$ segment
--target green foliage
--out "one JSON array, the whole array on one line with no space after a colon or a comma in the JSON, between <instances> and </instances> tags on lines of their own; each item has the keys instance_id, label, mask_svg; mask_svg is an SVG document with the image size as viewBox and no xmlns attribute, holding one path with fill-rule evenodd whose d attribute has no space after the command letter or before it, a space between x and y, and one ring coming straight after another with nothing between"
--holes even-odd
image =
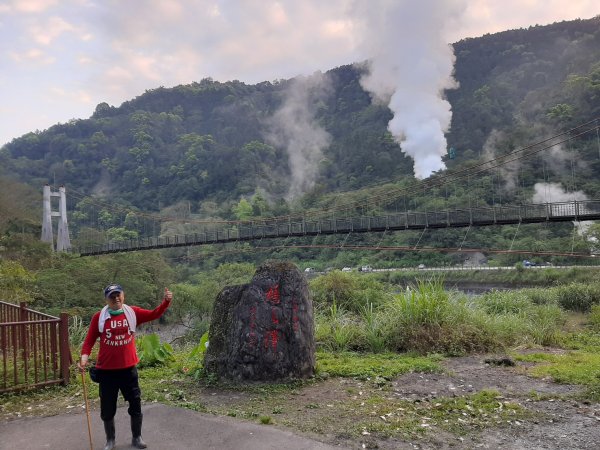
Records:
<instances>
[{"instance_id":1,"label":"green foliage","mask_svg":"<svg viewBox=\"0 0 600 450\"><path fill-rule=\"evenodd\" d=\"M439 363L439 357L435 356L430 356L424 357L420 356L402 355L388 353L372 354L361 354L349 352L327 352L319 351L317 354L317 374L323 375L325 373L330 376L351 377L356 377L362 379L366 379L372 377L380 377L388 379L410 372L437 372L441 370Z\"/></svg>"},{"instance_id":2,"label":"green foliage","mask_svg":"<svg viewBox=\"0 0 600 450\"><path fill-rule=\"evenodd\" d=\"M136 345L140 361L139 364L141 367L156 366L165 364L170 361L174 360L173 353L173 349L171 345L167 343L161 343L158 335L153 333L154 334L141 335L136 337Z\"/></svg>"},{"instance_id":3,"label":"green foliage","mask_svg":"<svg viewBox=\"0 0 600 450\"><path fill-rule=\"evenodd\" d=\"M501 345L488 318L477 308L460 296L454 297L444 290L440 281L427 282L419 282L417 288L408 288L404 293L397 295L384 314L388 318L386 326L386 339L389 349L399 351L416 351L421 353L436 352L443 352L451 354L461 354L467 352L492 350Z\"/></svg>"},{"instance_id":4,"label":"green foliage","mask_svg":"<svg viewBox=\"0 0 600 450\"><path fill-rule=\"evenodd\" d=\"M592 305L589 316L589 322L590 326L594 331L599 332L600 332L600 305L598 304L594 304L596 305Z\"/></svg>"},{"instance_id":5,"label":"green foliage","mask_svg":"<svg viewBox=\"0 0 600 450\"><path fill-rule=\"evenodd\" d=\"M316 304L325 306L334 304L355 313L361 312L368 304L375 306L381 305L391 298L391 294L381 282L377 281L375 277L353 273L347 273L336 270L311 280L310 284L313 300Z\"/></svg>"},{"instance_id":6,"label":"green foliage","mask_svg":"<svg viewBox=\"0 0 600 450\"><path fill-rule=\"evenodd\" d=\"M591 386L596 386L600 385L597 374L600 372L600 354L580 351L572 351L561 354L536 354L520 355L515 358L521 361L532 361L541 363L530 369L529 372L533 375L541 377L549 376L555 381L559 383L572 384L577 384Z\"/></svg>"},{"instance_id":7,"label":"green foliage","mask_svg":"<svg viewBox=\"0 0 600 450\"><path fill-rule=\"evenodd\" d=\"M39 304L48 309L61 309L77 307L87 308L88 313L98 310L104 305L103 290L106 285L116 281L124 287L127 303L153 310L161 298L165 287L171 284L173 273L159 253L145 252L144 254L138 253L121 254L96 258L80 258L66 254L55 255L52 266L37 271L37 287L40 297Z\"/></svg>"},{"instance_id":8,"label":"green foliage","mask_svg":"<svg viewBox=\"0 0 600 450\"><path fill-rule=\"evenodd\" d=\"M558 304L563 308L570 311L589 312L592 306L600 303L600 283L580 284L582 283L569 283L571 284L559 286L553 289L557 299Z\"/></svg>"},{"instance_id":9,"label":"green foliage","mask_svg":"<svg viewBox=\"0 0 600 450\"><path fill-rule=\"evenodd\" d=\"M7 302L18 304L20 302L31 302L35 294L35 275L27 270L19 263L0 259L0 288L1 296L0 300Z\"/></svg>"},{"instance_id":10,"label":"green foliage","mask_svg":"<svg viewBox=\"0 0 600 450\"><path fill-rule=\"evenodd\" d=\"M423 354L431 353L462 354L473 352L487 352L522 344L559 345L563 338L562 329L566 322L566 315L556 301L541 301L537 296L540 290L530 289L503 292L493 291L472 301L457 293L445 291L440 279L427 282L419 282L415 288L409 288L378 306L367 304L356 313L333 303L330 307L316 307L316 339L319 348L329 351L357 351L379 353L384 352L413 351Z\"/></svg>"},{"instance_id":11,"label":"green foliage","mask_svg":"<svg viewBox=\"0 0 600 450\"><path fill-rule=\"evenodd\" d=\"M525 290L511 291L501 291L493 290L481 296L481 304L485 311L491 314L516 314L527 311L531 305L531 302L527 295Z\"/></svg>"},{"instance_id":12,"label":"green foliage","mask_svg":"<svg viewBox=\"0 0 600 450\"><path fill-rule=\"evenodd\" d=\"M69 341L71 348L80 349L86 337L88 331L88 327L79 316L74 315L69 317L69 325L68 329L69 333Z\"/></svg>"},{"instance_id":13,"label":"green foliage","mask_svg":"<svg viewBox=\"0 0 600 450\"><path fill-rule=\"evenodd\" d=\"M192 335L189 337L193 339L201 336L208 330L209 320L216 294L215 293L217 288L213 282L194 285L180 283L172 286L174 297L178 300L173 302L169 309L174 322L185 324L190 330Z\"/></svg>"},{"instance_id":14,"label":"green foliage","mask_svg":"<svg viewBox=\"0 0 600 450\"><path fill-rule=\"evenodd\" d=\"M203 359L203 357L208 347L209 343L209 336L208 332L205 332L202 336L197 346L193 348L190 354L190 357L199 359Z\"/></svg>"},{"instance_id":15,"label":"green foliage","mask_svg":"<svg viewBox=\"0 0 600 450\"><path fill-rule=\"evenodd\" d=\"M359 324L354 315L343 308L338 306L335 300L332 305L321 314L316 316L323 318L317 321L315 336L317 343L324 349L332 351L348 351L357 347L356 339L360 335Z\"/></svg>"},{"instance_id":16,"label":"green foliage","mask_svg":"<svg viewBox=\"0 0 600 450\"><path fill-rule=\"evenodd\" d=\"M204 356L209 344L209 335L207 330L202 336L198 344L193 347L186 355L182 363L182 371L186 374L197 380L206 376L204 369Z\"/></svg>"},{"instance_id":17,"label":"green foliage","mask_svg":"<svg viewBox=\"0 0 600 450\"><path fill-rule=\"evenodd\" d=\"M242 198L237 205L235 205L232 209L236 219L241 221L245 221L250 219L253 214L253 210L252 206L246 199Z\"/></svg>"},{"instance_id":18,"label":"green foliage","mask_svg":"<svg viewBox=\"0 0 600 450\"><path fill-rule=\"evenodd\" d=\"M566 321L566 313L557 305L541 305L539 306L534 306L530 311L528 318L528 333L535 344L546 346L552 346L559 345L562 339L562 328Z\"/></svg>"},{"instance_id":19,"label":"green foliage","mask_svg":"<svg viewBox=\"0 0 600 450\"><path fill-rule=\"evenodd\" d=\"M253 264L243 263L228 263L219 265L216 269L204 271L191 275L189 283L179 283L173 286L172 290L177 301L172 303L170 310L174 321L184 324L191 330L189 339L196 341L208 330L210 317L215 299L223 287L246 283L250 281L256 269Z\"/></svg>"},{"instance_id":20,"label":"green foliage","mask_svg":"<svg viewBox=\"0 0 600 450\"><path fill-rule=\"evenodd\" d=\"M571 105L563 103L554 106L549 109L546 115L549 118L561 120L568 120L572 118L574 109Z\"/></svg>"},{"instance_id":21,"label":"green foliage","mask_svg":"<svg viewBox=\"0 0 600 450\"><path fill-rule=\"evenodd\" d=\"M0 257L34 268L42 268L40 290L47 307L71 307L79 298L91 307L99 286L116 278L99 264L91 264L87 272L70 263L52 261L48 244L39 244L39 188L53 173L57 184L68 182L68 188L89 196L110 177L112 190L103 198L82 197L69 220L70 230L79 232L78 244L132 239L149 234L143 216L132 213L137 208L141 211L181 212L182 204L191 223L164 222L161 232L174 234L194 228L193 219L255 219L334 206L361 215L409 210L427 210L530 202L534 183L547 178L595 197L600 191L596 138L591 134L569 142L569 152L580 164L573 166L556 157L551 167L536 158L522 162L515 190L503 173L484 173L482 177L442 184L443 188L421 189L412 175L413 161L404 155L386 127L393 114L384 104L374 104L359 82L364 70L351 64L330 70L331 95L314 98L315 119L332 138L318 165L315 188L292 203L285 199L291 180L289 158L283 147L264 142L270 115L277 111L291 82L285 80L248 85L237 81L223 83L209 79L168 89L156 88L116 108L101 102L90 119L58 124L45 131L28 133L0 148L0 191ZM455 158L447 161L450 170L463 170L487 156L497 157L546 137L547 130L561 131L599 116L600 49L595 18L511 31L455 43L455 73L460 87L446 92L453 109L452 129L448 132L448 147L456 150ZM461 264L466 256L437 252L361 251L336 248L343 240L335 236L318 236L330 249L278 248L268 252L248 252L255 244L244 244L224 253L214 246L197 252L202 262L188 264L185 270L210 270L225 262L253 261L273 257L301 261L298 265L325 268L369 264L379 268ZM574 236L571 223L544 226L528 225L481 228L469 231L466 246L484 248L571 251L589 251L594 248L595 227L585 239ZM314 284L315 302L338 305L359 316L369 303L375 311L391 296L376 285L365 285L374 278L341 277ZM462 230L440 230L422 235L410 230L400 233L349 235L344 243L374 246L411 245L454 247L466 237ZM554 283L569 276L553 270L533 271L523 268L516 255L507 254L490 257L490 264L516 266L517 270L500 275L508 282ZM148 286L167 277L135 271L128 292L138 292L147 307L160 295ZM203 305L192 326L202 333L206 305L223 284L203 279L194 297ZM407 192L387 204L368 202L368 198L388 198L384 192ZM117 208L97 207L100 199L130 210L122 218ZM115 258L114 272L128 272L128 265ZM412 282L416 275L391 274L390 278ZM163 251L171 258L182 257L182 248ZM98 216L103 228L89 228L94 217ZM430 185L435 185L446 173L433 174ZM75 269L73 278L58 273ZM481 148L493 149L493 155L482 154ZM569 261L567 257L556 257L553 262ZM9 179L8 175L24 180L27 184ZM193 279L181 276L181 284Z\"/></svg>"}]
</instances>

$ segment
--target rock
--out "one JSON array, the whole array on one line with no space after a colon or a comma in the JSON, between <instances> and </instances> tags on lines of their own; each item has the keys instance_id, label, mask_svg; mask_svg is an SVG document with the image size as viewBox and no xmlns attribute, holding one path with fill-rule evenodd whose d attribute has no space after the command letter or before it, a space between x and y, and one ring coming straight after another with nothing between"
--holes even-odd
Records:
<instances>
[{"instance_id":1,"label":"rock","mask_svg":"<svg viewBox=\"0 0 600 450\"><path fill-rule=\"evenodd\" d=\"M314 376L315 356L314 323L313 310L306 279L296 266L287 262L271 262L259 266L250 284L227 287L220 292L215 302L209 330L210 343L205 356L204 366L207 372L222 378L238 381L277 381Z\"/></svg>"},{"instance_id":2,"label":"rock","mask_svg":"<svg viewBox=\"0 0 600 450\"><path fill-rule=\"evenodd\" d=\"M484 360L485 363L490 365L511 367L516 365L514 361L511 358L507 357L502 357L498 358L489 358Z\"/></svg>"}]
</instances>

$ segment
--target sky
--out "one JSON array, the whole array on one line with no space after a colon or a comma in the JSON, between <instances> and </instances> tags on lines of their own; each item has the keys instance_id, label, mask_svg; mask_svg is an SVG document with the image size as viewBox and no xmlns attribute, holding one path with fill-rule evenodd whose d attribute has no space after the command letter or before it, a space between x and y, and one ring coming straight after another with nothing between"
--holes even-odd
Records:
<instances>
[{"instance_id":1,"label":"sky","mask_svg":"<svg viewBox=\"0 0 600 450\"><path fill-rule=\"evenodd\" d=\"M375 61L388 61L391 56L403 61L410 57L410 49L420 43L428 47L423 50L440 55L440 64L422 71L439 72L439 77L431 80L431 89L444 89L452 84L451 70L452 56L439 44L506 30L581 18L587 19L600 14L596 0L419 0L234 0L0 0L0 146L30 131L43 130L55 124L90 117L98 103L104 102L116 106L158 86L170 87L210 77L219 81L237 80L254 83L311 74L373 57ZM385 81L401 76L390 66L373 64L370 78L362 81L367 90L370 81L375 87L370 91L374 98L383 97L392 107L395 101L401 106L397 83ZM449 113L447 105L438 102L434 127L444 129ZM397 128L399 136L406 132L402 121ZM411 79L401 79L404 86L411 83ZM418 130L414 138L418 146Z\"/></svg>"}]
</instances>

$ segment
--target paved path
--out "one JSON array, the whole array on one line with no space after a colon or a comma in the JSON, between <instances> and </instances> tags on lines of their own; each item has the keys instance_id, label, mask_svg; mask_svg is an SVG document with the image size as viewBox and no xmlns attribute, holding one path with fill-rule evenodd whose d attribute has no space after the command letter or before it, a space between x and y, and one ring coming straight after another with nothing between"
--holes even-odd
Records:
<instances>
[{"instance_id":1,"label":"paved path","mask_svg":"<svg viewBox=\"0 0 600 450\"><path fill-rule=\"evenodd\" d=\"M227 450L241 449L246 450L327 450L340 449L296 435L288 431L281 430L269 425L263 425L246 422L227 417L220 417L155 403L143 406L144 417L143 436L150 450L214 449ZM86 417L84 413L37 418L28 418L0 423L0 450L37 450L42 449L83 450L90 449ZM119 408L116 417L116 432L117 450L131 449L131 435L126 408ZM94 450L101 450L105 442L103 427L98 411L91 411L92 434Z\"/></svg>"}]
</instances>

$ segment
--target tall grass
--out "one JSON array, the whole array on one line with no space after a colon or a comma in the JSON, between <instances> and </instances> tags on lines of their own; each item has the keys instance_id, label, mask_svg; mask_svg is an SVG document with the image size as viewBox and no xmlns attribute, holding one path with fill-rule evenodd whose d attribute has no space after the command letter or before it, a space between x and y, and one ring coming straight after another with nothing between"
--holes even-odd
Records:
<instances>
[{"instance_id":1,"label":"tall grass","mask_svg":"<svg viewBox=\"0 0 600 450\"><path fill-rule=\"evenodd\" d=\"M592 305L600 304L600 282L586 284L578 283L572 283L552 288L559 304L563 308L570 311L587 312L591 310Z\"/></svg>"},{"instance_id":2,"label":"tall grass","mask_svg":"<svg viewBox=\"0 0 600 450\"><path fill-rule=\"evenodd\" d=\"M83 343L87 334L88 330L88 326L86 326L80 316L73 316L69 318L69 327L68 325L70 346L73 348L79 349Z\"/></svg>"},{"instance_id":3,"label":"tall grass","mask_svg":"<svg viewBox=\"0 0 600 450\"><path fill-rule=\"evenodd\" d=\"M358 345L360 333L359 327L356 316L338 305L335 301L331 306L324 311L316 310L317 321L316 334L315 338L318 345L325 350L334 351L343 351L361 349L362 346Z\"/></svg>"},{"instance_id":4,"label":"tall grass","mask_svg":"<svg viewBox=\"0 0 600 450\"><path fill-rule=\"evenodd\" d=\"M363 325L360 329L363 334L365 349L370 352L375 353L380 353L387 350L387 346L383 329L385 322L385 318L379 311L375 310L372 303L368 303L361 311L360 318L361 316Z\"/></svg>"},{"instance_id":5,"label":"tall grass","mask_svg":"<svg viewBox=\"0 0 600 450\"><path fill-rule=\"evenodd\" d=\"M565 322L565 313L558 303L558 296L551 292L547 297L541 289L517 291L493 292L476 299L470 299L461 293L444 290L442 280L433 279L416 285L389 297L388 301L378 304L366 303L356 311L340 307L335 302L328 308L317 308L317 329L318 345L327 350L342 351L366 351L376 353L406 351L424 354L437 352L454 355L472 352L486 352L522 344L552 345L559 343L561 336L560 331Z\"/></svg>"}]
</instances>

